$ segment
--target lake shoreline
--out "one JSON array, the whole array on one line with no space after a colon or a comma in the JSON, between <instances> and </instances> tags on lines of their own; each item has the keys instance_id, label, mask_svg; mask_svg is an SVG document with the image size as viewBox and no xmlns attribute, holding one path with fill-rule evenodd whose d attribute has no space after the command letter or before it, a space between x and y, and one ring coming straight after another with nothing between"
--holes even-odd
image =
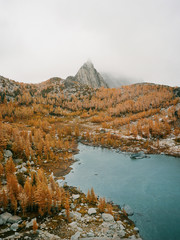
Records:
<instances>
[{"instance_id":1,"label":"lake shoreline","mask_svg":"<svg viewBox=\"0 0 180 240\"><path fill-rule=\"evenodd\" d=\"M90 165L94 165L95 162L97 163L97 158L96 161L94 161L92 160L96 158L96 155L97 155L102 158L100 162L102 162L97 166L97 170L101 166L109 164L108 163L104 158L106 154L108 154L107 158L111 159L111 153L114 154L118 153L117 157L118 163L120 159L119 159L118 155L122 154L125 156L123 160L123 161L126 166L126 162L127 160L127 166L129 164L128 162L130 162L140 167L143 162L147 166L146 170L148 170L148 166L151 166L148 175L146 175L146 179L149 178L154 171L155 169L155 173L160 170L163 170L165 165L169 162L170 166L170 170L171 168L172 170L171 163L172 160L172 164L176 162L177 163L177 167L179 166L179 159L174 158L174 156L167 155L163 154L154 154L148 158L143 160L143 159L138 161L129 159L131 155L132 152L122 152L118 150L116 149L118 148L102 148L102 146L98 146L93 144L86 141L81 141L80 144L82 144L80 148L80 150L82 149L83 150L81 158L78 155L77 157L81 159L84 159L81 163L77 164L76 162L74 170L69 174L73 177L71 178L76 180L74 186L80 186L81 189L86 192L87 184L86 185L82 184L80 184L82 181L82 176L80 179L78 185L77 177L73 178L74 174L78 174L79 176L82 171L82 175L87 177L87 179L93 178L98 180L89 183L90 185L95 187L94 182L99 181L103 177L102 172L102 168L100 172L96 171L96 167L92 167L92 170L90 172L91 167ZM114 199L113 198L113 203L114 202L121 205L121 206L125 203L129 204L134 210L136 214L136 212L143 214L144 216L143 218L142 217L138 217L138 213L135 217L131 218L136 222L137 220L137 226L139 226L137 219L140 218L141 223L143 221L141 220L145 217L145 218L149 218L147 214L143 210L140 212L140 207L138 210L131 202L125 201L120 201L120 202ZM97 188L96 190L100 196L107 196L108 199L112 199L112 198L108 198L108 196ZM156 168L153 170L151 164L152 163L158 163L156 164L161 168ZM89 174L91 175L86 176L85 166L87 167L87 171L91 173ZM66 183L71 185L71 181L70 183L68 178ZM163 182L169 181L164 178L160 178L160 179L164 179ZM89 154L89 158L88 155L88 149L90 149ZM156 185L155 189L157 189L159 185ZM101 152L103 153L104 151L104 155L101 156ZM84 146L89 146L92 148L88 148ZM95 150L96 154L92 155ZM87 159L85 162L86 156L87 154ZM129 191L133 190L131 187ZM90 164L86 165L88 161L89 163ZM177 172L178 168L175 168ZM160 208L162 210L166 208ZM169 173L169 168L167 170ZM130 174L128 169L128 172L126 172ZM164 192L166 190L163 190L163 194ZM108 150L110 150L109 154L108 151ZM83 171L81 170L79 169L83 169ZM105 185L108 183L104 183ZM142 228L140 228L141 232ZM155 196L157 196L156 193ZM158 211L157 208L156 211ZM114 161L114 156L113 159ZM126 182L125 185L126 187ZM86 186L85 188L83 187ZM152 202L153 203L154 199Z\"/></svg>"},{"instance_id":2,"label":"lake shoreline","mask_svg":"<svg viewBox=\"0 0 180 240\"><path fill-rule=\"evenodd\" d=\"M79 143L81 143L85 145L96 147L100 147L106 149L118 150L119 151L122 153L133 153L144 152L146 154L157 154L170 156L174 157L178 157L179 159L180 155L180 145L177 145L175 146L179 148L178 151L179 152L174 152L172 148L172 150L170 150L166 148L165 149L165 145L162 149L158 149L158 147L150 146L149 147L148 149L142 148L136 145L128 146L130 144L127 144L127 146L119 147L111 147L107 145L95 144L86 140L80 140Z\"/></svg>"}]
</instances>

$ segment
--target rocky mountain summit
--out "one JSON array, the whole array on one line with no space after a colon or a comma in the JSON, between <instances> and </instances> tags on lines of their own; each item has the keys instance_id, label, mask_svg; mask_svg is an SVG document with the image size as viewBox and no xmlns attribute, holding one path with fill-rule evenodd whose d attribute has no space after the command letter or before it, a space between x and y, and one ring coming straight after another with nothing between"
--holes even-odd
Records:
<instances>
[{"instance_id":1,"label":"rocky mountain summit","mask_svg":"<svg viewBox=\"0 0 180 240\"><path fill-rule=\"evenodd\" d=\"M5 95L8 101L11 100L13 101L17 96L22 95L22 93L25 89L32 97L36 92L36 96L39 93L43 96L45 97L47 93L55 94L57 95L63 93L69 96L78 92L83 92L83 94L88 90L86 89L91 89L92 92L96 90L98 88L103 87L108 88L108 86L101 75L96 70L91 62L86 62L79 70L75 76L70 76L65 79L60 78L58 77L54 77L40 83L36 84L34 84L22 83L11 80L2 76L0 76L0 94L1 100L3 100Z\"/></svg>"},{"instance_id":2,"label":"rocky mountain summit","mask_svg":"<svg viewBox=\"0 0 180 240\"><path fill-rule=\"evenodd\" d=\"M79 82L80 84L87 85L90 87L94 88L98 88L103 87L108 88L108 87L107 83L106 83L101 75L97 71L94 67L94 65L89 61L83 64L83 65L79 70L75 76L75 78L74 76L75 81Z\"/></svg>"}]
</instances>

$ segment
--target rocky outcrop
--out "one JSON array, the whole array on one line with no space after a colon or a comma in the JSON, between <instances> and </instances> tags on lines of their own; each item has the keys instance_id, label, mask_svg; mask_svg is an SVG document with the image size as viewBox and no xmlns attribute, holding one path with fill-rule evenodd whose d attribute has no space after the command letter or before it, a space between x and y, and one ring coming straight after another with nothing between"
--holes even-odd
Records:
<instances>
[{"instance_id":1,"label":"rocky outcrop","mask_svg":"<svg viewBox=\"0 0 180 240\"><path fill-rule=\"evenodd\" d=\"M8 222L14 224L12 223L17 223L21 221L21 217L15 215L15 216L10 217L8 220Z\"/></svg>"},{"instance_id":2,"label":"rocky outcrop","mask_svg":"<svg viewBox=\"0 0 180 240\"><path fill-rule=\"evenodd\" d=\"M18 227L19 227L18 223L15 223L11 225L10 229L13 231L17 231Z\"/></svg>"},{"instance_id":3,"label":"rocky outcrop","mask_svg":"<svg viewBox=\"0 0 180 240\"><path fill-rule=\"evenodd\" d=\"M8 157L12 157L13 154L12 153L10 150L4 150L4 155L5 159L10 158Z\"/></svg>"},{"instance_id":4,"label":"rocky outcrop","mask_svg":"<svg viewBox=\"0 0 180 240\"><path fill-rule=\"evenodd\" d=\"M75 81L81 84L86 85L93 88L98 88L103 87L108 88L108 86L106 82L105 82L103 78L97 71L94 67L92 63L88 61L81 67L77 73L74 78L74 82Z\"/></svg>"},{"instance_id":5,"label":"rocky outcrop","mask_svg":"<svg viewBox=\"0 0 180 240\"><path fill-rule=\"evenodd\" d=\"M130 206L128 205L124 205L122 209L126 212L128 216L132 216L134 213L134 212Z\"/></svg>"},{"instance_id":6,"label":"rocky outcrop","mask_svg":"<svg viewBox=\"0 0 180 240\"><path fill-rule=\"evenodd\" d=\"M173 92L176 97L180 97L180 87L178 87L174 89Z\"/></svg>"},{"instance_id":7,"label":"rocky outcrop","mask_svg":"<svg viewBox=\"0 0 180 240\"><path fill-rule=\"evenodd\" d=\"M77 240L119 240L123 239L130 240L142 240L139 234L139 230L127 216L122 212L118 206L114 206L113 215L107 212L103 213L99 212L98 208L89 207L88 203L84 202L83 193L79 192L76 192L71 195L70 199L71 199L76 211L71 209L70 214L71 222L69 223L65 221L66 215L66 210L62 209L59 213L54 216L49 216L43 219L43 221L38 220L38 229L35 234L32 228L33 228L33 223L36 218L32 219L28 218L27 221L24 221L18 216L13 215L7 212L0 215L0 224L4 225L0 230L0 235L4 237L4 239L39 239L48 240L63 239L66 235L66 239ZM125 208L128 212L129 207L127 204ZM23 231L19 231L22 229L23 227Z\"/></svg>"},{"instance_id":8,"label":"rocky outcrop","mask_svg":"<svg viewBox=\"0 0 180 240\"><path fill-rule=\"evenodd\" d=\"M7 224L5 223L9 221L8 220L11 216L12 218L12 214L11 214L7 212L4 213L0 215L0 220L4 223L2 224Z\"/></svg>"},{"instance_id":9,"label":"rocky outcrop","mask_svg":"<svg viewBox=\"0 0 180 240\"><path fill-rule=\"evenodd\" d=\"M103 212L102 217L105 222L109 222L114 221L114 217L110 214L106 213L104 213Z\"/></svg>"},{"instance_id":10,"label":"rocky outcrop","mask_svg":"<svg viewBox=\"0 0 180 240\"><path fill-rule=\"evenodd\" d=\"M88 214L91 215L96 214L96 212L97 212L95 208L89 208L88 210Z\"/></svg>"}]
</instances>

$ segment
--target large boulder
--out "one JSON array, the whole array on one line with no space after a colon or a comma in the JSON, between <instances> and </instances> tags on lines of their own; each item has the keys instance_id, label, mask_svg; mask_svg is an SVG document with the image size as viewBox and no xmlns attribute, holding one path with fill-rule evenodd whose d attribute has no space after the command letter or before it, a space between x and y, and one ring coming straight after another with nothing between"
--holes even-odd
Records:
<instances>
[{"instance_id":1,"label":"large boulder","mask_svg":"<svg viewBox=\"0 0 180 240\"><path fill-rule=\"evenodd\" d=\"M126 212L128 216L131 216L135 213L134 212L130 206L128 205L123 205L122 209Z\"/></svg>"},{"instance_id":2,"label":"large boulder","mask_svg":"<svg viewBox=\"0 0 180 240\"><path fill-rule=\"evenodd\" d=\"M11 214L7 212L4 213L0 215L0 219L2 220L5 225L6 223L11 216L12 218L12 214Z\"/></svg>"},{"instance_id":3,"label":"large boulder","mask_svg":"<svg viewBox=\"0 0 180 240\"><path fill-rule=\"evenodd\" d=\"M12 157L13 154L12 153L10 150L4 150L4 157L7 158Z\"/></svg>"},{"instance_id":4,"label":"large boulder","mask_svg":"<svg viewBox=\"0 0 180 240\"><path fill-rule=\"evenodd\" d=\"M106 213L103 213L102 216L103 220L106 222L114 221L114 217L110 214Z\"/></svg>"},{"instance_id":5,"label":"large boulder","mask_svg":"<svg viewBox=\"0 0 180 240\"><path fill-rule=\"evenodd\" d=\"M96 214L96 212L97 212L95 208L89 208L88 210L88 214L91 215Z\"/></svg>"},{"instance_id":6,"label":"large boulder","mask_svg":"<svg viewBox=\"0 0 180 240\"><path fill-rule=\"evenodd\" d=\"M18 223L15 223L11 225L10 229L13 231L17 231L18 227Z\"/></svg>"},{"instance_id":7,"label":"large boulder","mask_svg":"<svg viewBox=\"0 0 180 240\"><path fill-rule=\"evenodd\" d=\"M77 199L81 196L78 194L73 194L72 197L75 201Z\"/></svg>"},{"instance_id":8,"label":"large boulder","mask_svg":"<svg viewBox=\"0 0 180 240\"><path fill-rule=\"evenodd\" d=\"M12 223L19 223L17 222L21 221L21 217L15 215L15 216L10 217L7 222Z\"/></svg>"}]
</instances>

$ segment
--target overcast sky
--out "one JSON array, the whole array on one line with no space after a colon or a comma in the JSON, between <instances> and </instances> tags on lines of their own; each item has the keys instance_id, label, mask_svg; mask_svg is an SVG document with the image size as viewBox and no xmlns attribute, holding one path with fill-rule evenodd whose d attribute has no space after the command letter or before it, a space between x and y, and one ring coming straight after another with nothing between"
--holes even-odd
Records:
<instances>
[{"instance_id":1,"label":"overcast sky","mask_svg":"<svg viewBox=\"0 0 180 240\"><path fill-rule=\"evenodd\" d=\"M164 84L180 86L180 0L67 0L0 0L0 75L19 81L28 82L40 82L54 76L65 78L70 75L75 75L81 65L89 59L93 62L96 69L100 72L106 72L117 76L121 75L146 81Z\"/></svg>"}]
</instances>

